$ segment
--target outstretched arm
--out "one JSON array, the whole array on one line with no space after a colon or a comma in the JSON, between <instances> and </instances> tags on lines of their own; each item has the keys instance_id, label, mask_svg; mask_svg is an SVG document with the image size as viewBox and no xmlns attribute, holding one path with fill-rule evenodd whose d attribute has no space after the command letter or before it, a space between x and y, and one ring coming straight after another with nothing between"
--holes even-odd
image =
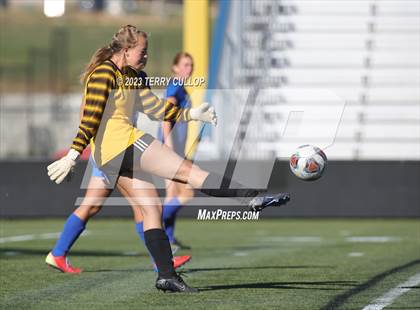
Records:
<instances>
[{"instance_id":1,"label":"outstretched arm","mask_svg":"<svg viewBox=\"0 0 420 310\"><path fill-rule=\"evenodd\" d=\"M196 108L180 108L175 104L168 100L160 99L149 89L143 89L139 91L139 96L141 107L140 111L146 114L150 118L154 120L173 121L186 121L195 120L207 122L215 124L217 122L215 113L213 108L206 103L203 104Z\"/></svg>"},{"instance_id":2,"label":"outstretched arm","mask_svg":"<svg viewBox=\"0 0 420 310\"><path fill-rule=\"evenodd\" d=\"M150 118L154 120L173 121L190 121L189 108L185 109L180 108L175 104L168 100L158 98L150 89L146 88L139 91L139 96L141 107L141 111L147 115Z\"/></svg>"}]
</instances>

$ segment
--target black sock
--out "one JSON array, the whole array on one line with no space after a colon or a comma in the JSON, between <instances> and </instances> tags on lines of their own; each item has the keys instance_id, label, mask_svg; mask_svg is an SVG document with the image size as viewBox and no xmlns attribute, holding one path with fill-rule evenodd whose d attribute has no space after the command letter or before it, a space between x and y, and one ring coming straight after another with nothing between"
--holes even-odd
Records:
<instances>
[{"instance_id":1,"label":"black sock","mask_svg":"<svg viewBox=\"0 0 420 310\"><path fill-rule=\"evenodd\" d=\"M172 253L169 241L167 236L163 229L151 229L144 232L145 243L158 269L159 277L167 278L172 277L176 274L173 265L172 257Z\"/></svg>"},{"instance_id":2,"label":"black sock","mask_svg":"<svg viewBox=\"0 0 420 310\"><path fill-rule=\"evenodd\" d=\"M221 197L236 197L240 199L248 197L254 197L258 195L259 191L252 189L247 189L241 184L235 181L230 178L220 175L216 173L210 172L206 179L204 181L201 189L198 189L202 192L210 196Z\"/></svg>"}]
</instances>

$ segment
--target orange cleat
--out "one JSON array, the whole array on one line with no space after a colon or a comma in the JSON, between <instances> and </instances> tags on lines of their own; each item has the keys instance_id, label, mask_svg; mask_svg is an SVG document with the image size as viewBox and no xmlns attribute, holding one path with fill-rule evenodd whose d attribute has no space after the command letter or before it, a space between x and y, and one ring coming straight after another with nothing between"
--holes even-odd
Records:
<instances>
[{"instance_id":1,"label":"orange cleat","mask_svg":"<svg viewBox=\"0 0 420 310\"><path fill-rule=\"evenodd\" d=\"M78 268L74 268L70 263L67 257L65 256L53 256L51 252L50 252L47 256L45 260L46 264L51 267L56 269L64 273L69 273L78 274L82 272L82 270Z\"/></svg>"},{"instance_id":2,"label":"orange cleat","mask_svg":"<svg viewBox=\"0 0 420 310\"><path fill-rule=\"evenodd\" d=\"M173 261L174 269L176 269L182 266L191 260L191 256L187 255L183 256L175 256L173 257Z\"/></svg>"},{"instance_id":3,"label":"orange cleat","mask_svg":"<svg viewBox=\"0 0 420 310\"><path fill-rule=\"evenodd\" d=\"M191 256L187 255L185 256L174 256L173 259L173 263L174 269L176 269L184 265L191 260ZM153 268L155 272L159 272L158 271L157 267L155 263L153 263Z\"/></svg>"}]
</instances>

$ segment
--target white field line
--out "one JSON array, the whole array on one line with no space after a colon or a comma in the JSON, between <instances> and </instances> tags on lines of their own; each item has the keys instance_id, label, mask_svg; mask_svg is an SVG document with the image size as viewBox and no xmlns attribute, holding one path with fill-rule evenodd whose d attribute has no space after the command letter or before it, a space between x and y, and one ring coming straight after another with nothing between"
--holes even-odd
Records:
<instances>
[{"instance_id":1,"label":"white field line","mask_svg":"<svg viewBox=\"0 0 420 310\"><path fill-rule=\"evenodd\" d=\"M420 284L420 273L418 273L411 277L406 281L400 284L396 287L392 289L380 297L376 299L370 304L364 307L362 310L380 310L384 308L393 303L395 299L412 289L412 287L416 286Z\"/></svg>"},{"instance_id":2,"label":"white field line","mask_svg":"<svg viewBox=\"0 0 420 310\"><path fill-rule=\"evenodd\" d=\"M377 243L398 242L402 240L398 237L388 236L349 236L345 237L346 242L357 243ZM265 238L266 241L277 242L286 242L299 243L297 242L309 243L322 242L323 238L319 236L274 236Z\"/></svg>"},{"instance_id":3,"label":"white field line","mask_svg":"<svg viewBox=\"0 0 420 310\"><path fill-rule=\"evenodd\" d=\"M31 234L14 236L4 237L0 238L0 244L18 242L29 241L34 240L38 240L55 239L59 237L61 233L62 232L51 232L49 233L35 234ZM87 235L88 231L87 230L82 233L82 236Z\"/></svg>"},{"instance_id":4,"label":"white field line","mask_svg":"<svg viewBox=\"0 0 420 310\"><path fill-rule=\"evenodd\" d=\"M348 242L363 243L367 243L371 242L372 243L382 243L391 242L400 241L400 238L391 236L355 236L353 237L347 237L346 240Z\"/></svg>"},{"instance_id":5,"label":"white field line","mask_svg":"<svg viewBox=\"0 0 420 310\"><path fill-rule=\"evenodd\" d=\"M284 237L278 236L276 237L272 237L266 238L267 241L278 242L302 242L304 243L309 242L307 243L316 242L322 242L322 238L318 236L290 236Z\"/></svg>"}]
</instances>

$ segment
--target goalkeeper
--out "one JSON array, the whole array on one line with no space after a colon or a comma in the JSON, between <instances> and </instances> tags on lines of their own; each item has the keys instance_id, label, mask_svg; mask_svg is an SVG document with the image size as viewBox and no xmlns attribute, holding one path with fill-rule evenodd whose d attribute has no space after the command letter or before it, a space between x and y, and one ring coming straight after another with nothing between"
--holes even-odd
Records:
<instances>
[{"instance_id":1,"label":"goalkeeper","mask_svg":"<svg viewBox=\"0 0 420 310\"><path fill-rule=\"evenodd\" d=\"M280 194L273 196L258 196L258 191L244 188L239 184L214 173L210 173L181 158L174 152L151 136L135 128L131 122L131 114L134 106L154 120L190 121L194 120L217 124L214 109L205 104L195 108L180 108L168 101L159 99L147 88L139 88L131 82L138 73L133 69L138 69L147 50L147 35L133 26L128 25L121 28L114 36L111 44L98 50L93 56L84 74L85 88L85 106L79 130L67 155L48 166L48 173L51 180L60 184L70 172L80 154L90 142L94 159L100 169L106 174L110 184L119 184L140 207L144 218L144 235L146 245L157 266L158 276L155 285L158 290L178 292L194 292L198 290L188 286L174 270L170 245L162 226L162 207L157 191L146 175L150 174L188 184L208 195L220 197L238 197L241 201L251 199L248 203L251 209L257 211L269 206L281 206L289 200L289 194ZM231 184L235 189L219 189L221 182ZM131 90L136 94L134 98L129 95Z\"/></svg>"},{"instance_id":2,"label":"goalkeeper","mask_svg":"<svg viewBox=\"0 0 420 310\"><path fill-rule=\"evenodd\" d=\"M64 273L79 273L83 270L72 266L68 258L68 254L71 248L85 229L89 219L99 213L106 198L112 193L113 189L108 187L106 182L107 178L105 174L97 167L91 155L88 162L92 169L91 176L84 199L80 206L67 218L60 236L51 252L47 256L45 260L46 264ZM145 243L143 227L143 216L139 206L127 196L127 194L120 185L116 185L121 194L126 197L131 204L134 217L136 231L143 243ZM187 263L192 258L188 254L181 256L173 256L173 263L175 270ZM139 71L139 77L144 81L147 74L143 71ZM138 113L133 113L133 124L137 124L137 119ZM147 56L145 58L142 68L146 65ZM81 118L84 106L82 103L81 110ZM157 272L156 266L153 262L155 272ZM176 252L173 249L173 254Z\"/></svg>"}]
</instances>

